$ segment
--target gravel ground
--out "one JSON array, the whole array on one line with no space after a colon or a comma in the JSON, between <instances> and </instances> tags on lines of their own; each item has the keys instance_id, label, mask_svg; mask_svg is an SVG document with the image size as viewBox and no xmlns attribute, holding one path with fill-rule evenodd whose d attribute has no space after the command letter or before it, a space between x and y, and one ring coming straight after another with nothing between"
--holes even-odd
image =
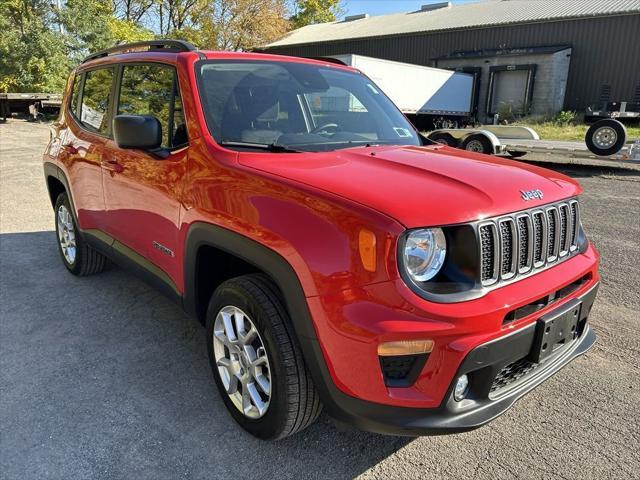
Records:
<instances>
[{"instance_id":1,"label":"gravel ground","mask_svg":"<svg viewBox=\"0 0 640 480\"><path fill-rule=\"evenodd\" d=\"M42 176L41 153L48 138L47 126L14 121L0 125L0 479L190 478L424 478L444 476L454 478L638 478L640 470L640 332L640 272L636 263L640 255L640 172L563 167L563 171L579 179L585 188L583 211L586 230L601 251L603 283L590 320L599 338L595 347L516 404L514 408L484 428L460 435L411 439L381 436L337 427L325 416L303 433L275 444L255 440L237 428L226 412L212 382L201 326L156 292L116 266L100 276L78 279L66 272L56 252L52 213Z\"/></svg>"}]
</instances>

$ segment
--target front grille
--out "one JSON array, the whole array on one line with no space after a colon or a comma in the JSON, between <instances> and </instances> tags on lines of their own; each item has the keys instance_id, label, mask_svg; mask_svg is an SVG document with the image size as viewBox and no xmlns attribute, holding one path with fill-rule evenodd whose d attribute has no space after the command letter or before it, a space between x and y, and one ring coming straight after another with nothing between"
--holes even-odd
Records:
<instances>
[{"instance_id":1,"label":"front grille","mask_svg":"<svg viewBox=\"0 0 640 480\"><path fill-rule=\"evenodd\" d=\"M502 389L506 387L527 375L537 368L540 364L532 362L525 358L523 358L506 366L498 373L493 382L490 389L490 394Z\"/></svg>"},{"instance_id":2,"label":"front grille","mask_svg":"<svg viewBox=\"0 0 640 480\"><path fill-rule=\"evenodd\" d=\"M559 237L557 235L557 208L551 208L547 210L548 237L548 248L547 257L548 261L554 261L557 257L557 245L556 241Z\"/></svg>"},{"instance_id":3,"label":"front grille","mask_svg":"<svg viewBox=\"0 0 640 480\"><path fill-rule=\"evenodd\" d=\"M490 279L495 277L495 266L497 258L496 256L497 252L496 251L497 239L495 233L495 225L488 224L481 227L480 228L482 268L481 276L483 282L489 281Z\"/></svg>"},{"instance_id":4,"label":"front grille","mask_svg":"<svg viewBox=\"0 0 640 480\"><path fill-rule=\"evenodd\" d=\"M571 221L571 229L570 227L571 235L571 241L570 248L577 244L577 239L579 227L579 223L578 222L579 216L578 203L573 201L570 205L570 209L571 213L570 217Z\"/></svg>"},{"instance_id":5,"label":"front grille","mask_svg":"<svg viewBox=\"0 0 640 480\"><path fill-rule=\"evenodd\" d=\"M568 259L577 248L579 221L579 206L576 200L555 204L481 222L478 226L478 234L480 245L481 282L483 286L488 286L542 269L557 261Z\"/></svg>"},{"instance_id":6,"label":"front grille","mask_svg":"<svg viewBox=\"0 0 640 480\"><path fill-rule=\"evenodd\" d=\"M533 212L534 236L534 263L537 267L540 263L544 263L543 249L544 237L544 231L543 222L544 214L541 212Z\"/></svg>"},{"instance_id":7,"label":"front grille","mask_svg":"<svg viewBox=\"0 0 640 480\"><path fill-rule=\"evenodd\" d=\"M514 230L514 220L508 219L500 222L500 232L501 248L500 252L501 256L500 271L502 277L509 276L514 273L514 260L516 252L514 242L515 233Z\"/></svg>"},{"instance_id":8,"label":"front grille","mask_svg":"<svg viewBox=\"0 0 640 480\"><path fill-rule=\"evenodd\" d=\"M530 219L525 216L520 216L518 219L519 258L519 268L520 272L529 270L530 262L530 257L531 257L529 249L530 244L529 240L530 236Z\"/></svg>"}]
</instances>

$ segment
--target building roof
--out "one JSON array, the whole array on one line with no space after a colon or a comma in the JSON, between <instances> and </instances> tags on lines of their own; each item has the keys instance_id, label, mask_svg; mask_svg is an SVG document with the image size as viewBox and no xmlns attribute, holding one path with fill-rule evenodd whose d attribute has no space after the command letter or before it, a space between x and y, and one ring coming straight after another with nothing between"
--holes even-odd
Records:
<instances>
[{"instance_id":1,"label":"building roof","mask_svg":"<svg viewBox=\"0 0 640 480\"><path fill-rule=\"evenodd\" d=\"M523 23L529 23L624 14L640 14L640 0L485 0L478 3L456 5L429 11L421 11L368 17L355 20L309 25L293 31L281 39L266 46L265 48L392 35L478 28Z\"/></svg>"}]
</instances>

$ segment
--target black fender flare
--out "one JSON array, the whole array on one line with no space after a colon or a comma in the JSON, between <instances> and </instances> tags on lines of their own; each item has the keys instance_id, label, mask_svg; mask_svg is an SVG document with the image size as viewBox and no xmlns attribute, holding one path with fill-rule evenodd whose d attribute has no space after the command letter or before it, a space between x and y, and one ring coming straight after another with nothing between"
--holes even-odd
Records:
<instances>
[{"instance_id":1,"label":"black fender flare","mask_svg":"<svg viewBox=\"0 0 640 480\"><path fill-rule=\"evenodd\" d=\"M53 163L45 161L43 164L44 175L49 196L51 199L51 193L49 190L49 183L48 179L51 177L56 179L56 180L60 181L65 189L70 202L73 212L77 222L77 214L71 191L68 180L63 170L59 167ZM51 202L53 208L55 201L53 198Z\"/></svg>"},{"instance_id":2,"label":"black fender flare","mask_svg":"<svg viewBox=\"0 0 640 480\"><path fill-rule=\"evenodd\" d=\"M184 296L184 308L191 316L197 316L197 255L201 246L211 246L241 259L267 274L276 283L283 295L287 308L291 314L296 335L316 339L315 331L307 304L305 294L297 274L289 262L278 253L258 242L238 233L216 225L204 222L195 222L190 226L186 236L184 260L184 277L185 281Z\"/></svg>"},{"instance_id":3,"label":"black fender flare","mask_svg":"<svg viewBox=\"0 0 640 480\"><path fill-rule=\"evenodd\" d=\"M317 390L325 407L337 417L345 417L340 404L350 397L339 390L332 379L316 334L313 321L299 277L290 263L278 253L262 244L245 236L222 227L204 222L194 222L189 228L185 242L184 266L185 282L183 297L183 308L190 315L197 318L197 254L200 247L210 246L235 256L254 266L269 276L280 289L290 316L296 339L301 349L305 363L311 375Z\"/></svg>"}]
</instances>

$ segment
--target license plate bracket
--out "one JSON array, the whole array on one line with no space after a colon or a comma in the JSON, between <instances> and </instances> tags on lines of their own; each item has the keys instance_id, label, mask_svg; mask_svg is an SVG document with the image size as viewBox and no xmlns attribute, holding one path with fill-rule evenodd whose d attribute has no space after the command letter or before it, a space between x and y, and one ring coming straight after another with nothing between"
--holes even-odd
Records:
<instances>
[{"instance_id":1,"label":"license plate bracket","mask_svg":"<svg viewBox=\"0 0 640 480\"><path fill-rule=\"evenodd\" d=\"M580 300L576 299L563 307L561 310L551 312L541 318L537 321L536 334L530 356L531 361L541 363L574 341L577 337L582 304Z\"/></svg>"}]
</instances>

